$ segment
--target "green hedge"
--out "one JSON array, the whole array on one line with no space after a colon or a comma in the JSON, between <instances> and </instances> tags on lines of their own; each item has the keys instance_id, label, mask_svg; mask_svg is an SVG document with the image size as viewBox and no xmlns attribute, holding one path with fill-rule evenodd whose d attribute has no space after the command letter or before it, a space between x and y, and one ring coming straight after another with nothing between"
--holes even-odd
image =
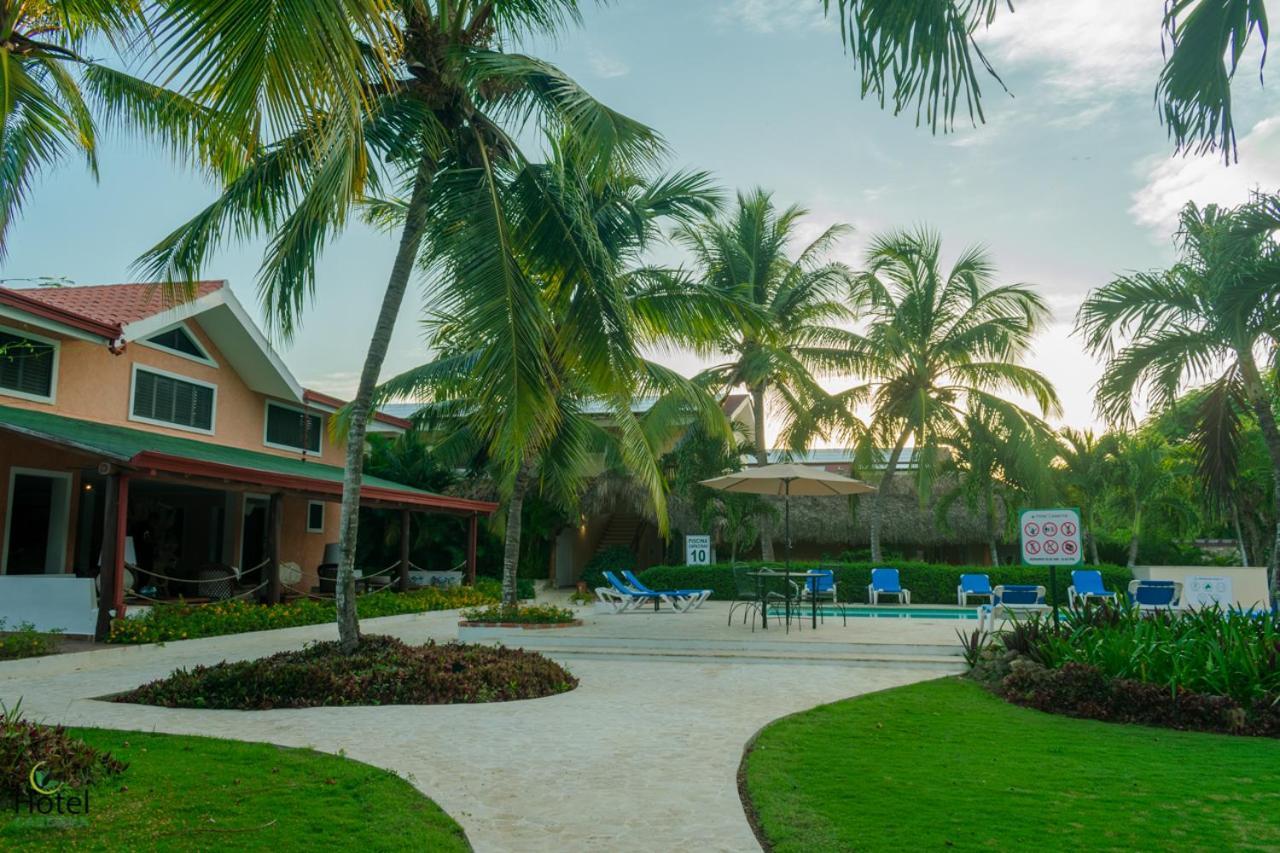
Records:
<instances>
[{"instance_id":1,"label":"green hedge","mask_svg":"<svg viewBox=\"0 0 1280 853\"><path fill-rule=\"evenodd\" d=\"M866 602L871 569L882 566L898 568L903 586L911 591L913 604L954 604L960 575L966 573L986 573L994 586L1003 583L1034 583L1048 586L1049 573L1047 568L966 566L907 561L862 562L854 563L827 561L808 562L794 561L791 566L796 569L822 568L835 570L841 599L847 602ZM714 589L713 599L728 600L734 598L734 585L730 564L723 563L710 566L655 566L639 575L644 584L654 589L693 588ZM1101 571L1106 588L1123 593L1132 577L1131 570L1121 566L1103 565L1095 568ZM1070 584L1070 568L1057 571L1059 602L1066 605L1066 589ZM757 562L740 563L749 567L776 566L780 564Z\"/></svg>"}]
</instances>

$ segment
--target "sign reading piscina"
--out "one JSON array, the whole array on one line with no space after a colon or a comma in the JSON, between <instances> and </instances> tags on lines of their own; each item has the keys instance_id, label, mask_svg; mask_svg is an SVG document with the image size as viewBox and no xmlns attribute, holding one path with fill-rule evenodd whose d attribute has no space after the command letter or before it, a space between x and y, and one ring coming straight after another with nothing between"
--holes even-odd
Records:
<instances>
[{"instance_id":1,"label":"sign reading piscina","mask_svg":"<svg viewBox=\"0 0 1280 853\"><path fill-rule=\"evenodd\" d=\"M707 535L686 535L686 565L711 565L711 537Z\"/></svg>"}]
</instances>

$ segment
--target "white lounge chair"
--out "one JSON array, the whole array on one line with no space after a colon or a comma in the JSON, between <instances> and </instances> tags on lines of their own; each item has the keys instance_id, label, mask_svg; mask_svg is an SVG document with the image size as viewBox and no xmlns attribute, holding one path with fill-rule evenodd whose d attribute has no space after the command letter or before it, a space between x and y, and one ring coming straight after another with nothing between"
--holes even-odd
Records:
<instances>
[{"instance_id":1,"label":"white lounge chair","mask_svg":"<svg viewBox=\"0 0 1280 853\"><path fill-rule=\"evenodd\" d=\"M993 632L997 618L1007 619L1011 616L1016 617L1048 612L1052 609L1045 603L1046 589L1043 585L1002 584L995 586L991 604L982 606L979 611L980 617L985 617L986 630Z\"/></svg>"}]
</instances>

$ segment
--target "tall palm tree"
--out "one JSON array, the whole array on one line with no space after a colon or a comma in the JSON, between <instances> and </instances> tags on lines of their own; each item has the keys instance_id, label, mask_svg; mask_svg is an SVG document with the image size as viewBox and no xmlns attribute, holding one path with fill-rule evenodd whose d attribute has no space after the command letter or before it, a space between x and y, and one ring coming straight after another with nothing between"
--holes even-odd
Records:
<instances>
[{"instance_id":1,"label":"tall palm tree","mask_svg":"<svg viewBox=\"0 0 1280 853\"><path fill-rule=\"evenodd\" d=\"M1272 465L1274 498L1280 507L1280 433L1271 382L1262 376L1264 367L1275 368L1280 327L1280 246L1271 229L1256 227L1257 210L1276 203L1275 198L1262 198L1238 208L1188 205L1182 210L1176 242L1181 257L1170 269L1134 273L1117 278L1089 294L1078 313L1077 328L1090 352L1105 358L1105 368L1097 387L1097 407L1112 423L1133 423L1132 405L1141 397L1156 411L1171 407L1186 384L1207 384L1207 393L1197 411L1200 424L1194 432L1201 471L1209 475L1209 484L1229 482L1240 441L1240 409L1248 408L1257 417ZM1276 583L1275 563L1280 544L1280 526L1278 522L1271 549L1272 584Z\"/></svg>"},{"instance_id":2,"label":"tall palm tree","mask_svg":"<svg viewBox=\"0 0 1280 853\"><path fill-rule=\"evenodd\" d=\"M1063 498L1080 509L1082 527L1091 562L1095 565L1100 564L1097 547L1097 506L1103 496L1108 483L1110 458L1115 450L1115 436L1108 433L1098 436L1091 430L1079 430L1065 427L1058 432L1056 467L1055 474Z\"/></svg>"},{"instance_id":3,"label":"tall palm tree","mask_svg":"<svg viewBox=\"0 0 1280 853\"><path fill-rule=\"evenodd\" d=\"M857 369L872 381L849 398L870 399L872 410L872 437L890 447L877 493L870 496L870 543L873 560L881 560L882 496L887 493L908 440L916 446L918 488L922 497L928 494L936 460L933 449L945 436L957 433L967 411L976 405L1007 424L1031 424L1038 416L999 395L1010 391L1032 399L1042 415L1056 414L1060 407L1054 387L1041 373L1019 363L1049 312L1040 296L1026 284L996 285L994 266L981 248L966 249L949 269L942 268L940 236L924 229L876 237L866 252L865 271L858 276L854 290L854 309L868 325L858 344Z\"/></svg>"},{"instance_id":4,"label":"tall palm tree","mask_svg":"<svg viewBox=\"0 0 1280 853\"><path fill-rule=\"evenodd\" d=\"M313 293L317 258L354 212L374 198L376 214L395 220L400 240L347 421L337 594L338 622L344 650L358 643L353 574L365 433L375 390L398 313L416 265L448 271L457 287L471 289L461 301L485 306L487 320L501 312L513 331L504 341L517 385L483 390L490 404L516 406L523 395L551 395L538 377L549 356L538 287L518 264L508 214L510 174L521 173L525 195L552 192L528 163L514 136L531 118L553 133L570 135L599 161L649 162L663 147L654 131L596 102L560 70L542 60L504 50L530 36L555 32L578 15L577 0L327 0L316 7L332 16L320 19L304 9L294 15L276 0L264 34L261 11L230 14L249 0L220 4L175 0L160 27L175 68L192 70L221 103L233 102L262 117L264 130L276 134L215 202L156 246L139 262L148 273L169 281L191 281L226 236L270 238L258 282L269 317L288 336ZM432 231L432 221L467 222L467 255L442 263L440 253L463 244ZM288 79L318 61L327 68L300 83L305 109L286 99ZM515 419L505 452L516 455L526 442L521 430L536 425ZM583 250L576 262L589 265L595 248L569 240L561 248ZM352 34L353 55L342 34ZM220 33L215 43L201 33ZM564 223L547 222L547 233Z\"/></svg>"},{"instance_id":5,"label":"tall palm tree","mask_svg":"<svg viewBox=\"0 0 1280 853\"><path fill-rule=\"evenodd\" d=\"M1147 530L1147 522L1157 514L1164 522L1184 527L1194 513L1185 491L1186 472L1184 462L1161 436L1146 432L1135 434L1122 434L1114 443L1108 458L1110 483L1106 496L1124 518L1130 533L1126 564L1131 570L1137 563L1141 541Z\"/></svg>"},{"instance_id":6,"label":"tall palm tree","mask_svg":"<svg viewBox=\"0 0 1280 853\"><path fill-rule=\"evenodd\" d=\"M899 0L822 0L824 17L836 10L843 45L860 69L862 97L870 95L882 104L891 99L894 113L915 110L917 122L949 130L961 106L974 123L983 121L981 80L985 74L1001 86L1000 78L975 41L976 35L991 24L1002 7L1014 14L1015 0L934 0L907 4ZM1262 44L1259 77L1266 58L1268 19L1265 0L1166 0L1162 29L1166 58L1154 90L1162 119L1178 151L1220 151L1226 161L1236 155L1236 137L1232 111L1231 85L1246 47L1255 33Z\"/></svg>"},{"instance_id":7,"label":"tall palm tree","mask_svg":"<svg viewBox=\"0 0 1280 853\"><path fill-rule=\"evenodd\" d=\"M233 133L225 114L95 60L85 51L103 44L124 43L144 31L143 3L138 0L99 3L92 0L0 0L0 261L7 252L9 231L30 197L36 178L73 154L82 157L96 179L98 167L98 135L103 126L141 132L167 145L173 152L208 168L215 176L231 175L245 156L246 135Z\"/></svg>"},{"instance_id":8,"label":"tall palm tree","mask_svg":"<svg viewBox=\"0 0 1280 853\"><path fill-rule=\"evenodd\" d=\"M851 230L843 224L830 227L791 258L788 253L807 210L796 205L777 211L770 194L759 189L738 196L736 208L725 216L678 228L675 238L691 252L701 289L730 303L741 302L756 307L763 322L734 328L715 344L716 351L733 359L704 371L697 380L722 390L745 386L753 398L755 455L761 466L769 462L766 435L766 404L781 412L785 445L804 445L809 435L824 429L824 418L837 409L831 397L818 383L818 377L848 372L853 335L841 324L850 324L854 317L841 298L853 276L846 266L828 259L831 248ZM760 541L763 559L773 560L773 543L767 517L761 521Z\"/></svg>"},{"instance_id":9,"label":"tall palm tree","mask_svg":"<svg viewBox=\"0 0 1280 853\"><path fill-rule=\"evenodd\" d=\"M481 267L492 250L492 221L466 202L433 208L430 262L438 268L438 303L428 319L439 354L435 360L391 379L378 388L380 398L412 396L424 400L423 424L448 434L440 446L470 458L482 455L495 475L505 504L504 603L515 605L523 502L533 490L560 507L574 511L590 476L605 467L627 472L647 497L662 532L667 530L666 485L657 459L676 428L697 420L723 440L732 435L717 400L677 373L640 357L641 347L697 343L717 333L725 310L721 300L692 290L665 270L635 266L664 220L688 220L713 211L716 198L702 173L681 173L649 179L624 162L600 164L595 153L568 139L554 144L550 163L526 166L499 186L513 250L508 274L526 283L528 302L499 302ZM634 412L633 400L646 395L661 398L642 416ZM611 420L606 428L595 416L602 405Z\"/></svg>"}]
</instances>

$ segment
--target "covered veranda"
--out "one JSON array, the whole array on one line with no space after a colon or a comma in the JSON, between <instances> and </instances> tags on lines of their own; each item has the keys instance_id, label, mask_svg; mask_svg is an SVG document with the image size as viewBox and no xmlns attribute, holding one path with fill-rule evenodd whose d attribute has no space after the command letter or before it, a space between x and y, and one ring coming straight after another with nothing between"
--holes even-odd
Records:
<instances>
[{"instance_id":1,"label":"covered veranda","mask_svg":"<svg viewBox=\"0 0 1280 853\"><path fill-rule=\"evenodd\" d=\"M0 599L67 598L83 626L86 598L95 599L94 633L105 635L113 616L126 614L131 602L251 596L265 602L278 602L283 595L315 592L338 541L342 469L310 459L270 454L196 440L62 417L45 412L0 407L0 472L6 480L3 567L0 583L10 588ZM361 491L363 507L396 511L406 532L415 513L443 513L460 519L459 535L466 537L464 579L474 582L479 519L497 509L494 503L437 494L367 476ZM410 585L411 562L404 546L393 577L402 590ZM216 587L209 579L220 570L234 583ZM67 633L89 633L82 628L67 628Z\"/></svg>"}]
</instances>

